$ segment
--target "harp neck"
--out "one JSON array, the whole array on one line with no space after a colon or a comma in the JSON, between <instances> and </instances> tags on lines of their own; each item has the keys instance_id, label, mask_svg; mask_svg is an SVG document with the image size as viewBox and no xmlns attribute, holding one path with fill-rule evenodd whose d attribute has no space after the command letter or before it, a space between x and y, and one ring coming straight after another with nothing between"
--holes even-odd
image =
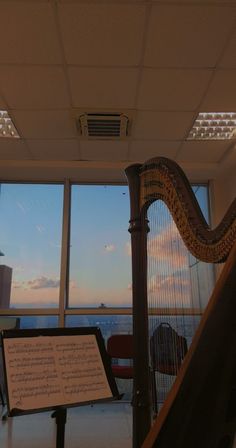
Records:
<instances>
[{"instance_id":1,"label":"harp neck","mask_svg":"<svg viewBox=\"0 0 236 448\"><path fill-rule=\"evenodd\" d=\"M128 179L131 197L131 227L137 225L137 221L147 209L151 203L156 200L160 200L164 201L170 212L184 242L190 252L198 259L210 263L217 263L225 261L231 249L236 238L236 200L234 200L221 222L215 229L210 229L201 211L190 184L182 170L175 162L163 157L148 160L144 165L133 165L126 170L126 174Z\"/></svg>"}]
</instances>

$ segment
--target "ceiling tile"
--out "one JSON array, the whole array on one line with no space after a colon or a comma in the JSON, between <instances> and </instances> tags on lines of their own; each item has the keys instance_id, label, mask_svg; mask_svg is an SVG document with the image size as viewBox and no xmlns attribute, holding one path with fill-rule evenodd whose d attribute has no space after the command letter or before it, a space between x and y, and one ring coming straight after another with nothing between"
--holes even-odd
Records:
<instances>
[{"instance_id":1,"label":"ceiling tile","mask_svg":"<svg viewBox=\"0 0 236 448\"><path fill-rule=\"evenodd\" d=\"M54 140L27 140L28 147L29 147L34 159L43 160L79 160L79 147L78 140L74 139L62 140L56 139Z\"/></svg>"},{"instance_id":2,"label":"ceiling tile","mask_svg":"<svg viewBox=\"0 0 236 448\"><path fill-rule=\"evenodd\" d=\"M101 68L86 68L70 67L68 71L71 87L73 105L76 107L94 108L95 109L101 108L105 109L110 108L133 108L135 103L135 98L137 86L138 71L137 69Z\"/></svg>"},{"instance_id":3,"label":"ceiling tile","mask_svg":"<svg viewBox=\"0 0 236 448\"><path fill-rule=\"evenodd\" d=\"M57 37L56 27L52 7L49 3L25 2L9 2L1 2L0 26L1 30L1 34L6 39L1 39L0 46L0 63L10 63L55 64L61 62L60 46Z\"/></svg>"},{"instance_id":4,"label":"ceiling tile","mask_svg":"<svg viewBox=\"0 0 236 448\"><path fill-rule=\"evenodd\" d=\"M5 99L10 108L18 109L19 108L23 109L62 108L68 108L69 104L69 96L67 90L66 82L64 73L62 67L42 66L11 66L2 66L0 72L0 87Z\"/></svg>"},{"instance_id":5,"label":"ceiling tile","mask_svg":"<svg viewBox=\"0 0 236 448\"><path fill-rule=\"evenodd\" d=\"M214 163L219 161L229 146L229 141L221 141L223 142L215 141L208 141L204 142L200 141L188 141L183 143L183 145L177 157L178 161L191 162L210 162Z\"/></svg>"},{"instance_id":6,"label":"ceiling tile","mask_svg":"<svg viewBox=\"0 0 236 448\"><path fill-rule=\"evenodd\" d=\"M216 71L211 84L203 101L201 105L201 111L212 111L230 112L236 111L236 69L234 70L220 70Z\"/></svg>"},{"instance_id":7,"label":"ceiling tile","mask_svg":"<svg viewBox=\"0 0 236 448\"><path fill-rule=\"evenodd\" d=\"M7 108L6 103L1 96L0 94L0 109L2 110L6 110Z\"/></svg>"},{"instance_id":8,"label":"ceiling tile","mask_svg":"<svg viewBox=\"0 0 236 448\"><path fill-rule=\"evenodd\" d=\"M97 4L91 3L87 4L71 3L59 5L61 29L62 36L65 52L67 62L71 64L88 65L126 65L130 66L139 64L141 55L145 16L145 7L141 5L127 4Z\"/></svg>"},{"instance_id":9,"label":"ceiling tile","mask_svg":"<svg viewBox=\"0 0 236 448\"><path fill-rule=\"evenodd\" d=\"M85 3L85 0L57 0L59 4L60 3L72 3L70 2L79 3ZM101 4L101 0L86 0L86 3L94 3L92 4L98 3L96 4ZM146 1L148 0L129 0L129 3L141 3ZM109 4L113 3L116 4L117 4L117 0L109 0ZM119 3L127 3L127 0L119 0ZM45 0L47 1L49 0ZM193 0L195 1L197 0ZM203 1L205 0L201 0ZM225 0L221 0L223 1Z\"/></svg>"},{"instance_id":10,"label":"ceiling tile","mask_svg":"<svg viewBox=\"0 0 236 448\"><path fill-rule=\"evenodd\" d=\"M141 111L137 113L136 120L134 128L134 138L140 139L161 140L178 140L185 137L188 133L188 131L193 121L194 115L190 112L159 112Z\"/></svg>"},{"instance_id":11,"label":"ceiling tile","mask_svg":"<svg viewBox=\"0 0 236 448\"><path fill-rule=\"evenodd\" d=\"M58 111L60 110L52 111L30 111L14 110L14 122L19 133L21 137L28 138L70 138L77 137L77 133L75 124L69 111Z\"/></svg>"},{"instance_id":12,"label":"ceiling tile","mask_svg":"<svg viewBox=\"0 0 236 448\"><path fill-rule=\"evenodd\" d=\"M129 160L134 161L144 162L151 158L155 157L164 156L169 158L174 159L178 148L181 142L175 141L160 141L156 140L150 141L134 141L131 143L129 155Z\"/></svg>"},{"instance_id":13,"label":"ceiling tile","mask_svg":"<svg viewBox=\"0 0 236 448\"><path fill-rule=\"evenodd\" d=\"M105 141L106 140L100 141L93 141L80 141L81 158L84 160L106 160L110 161L127 160L128 146L128 141L111 141L113 140Z\"/></svg>"},{"instance_id":14,"label":"ceiling tile","mask_svg":"<svg viewBox=\"0 0 236 448\"><path fill-rule=\"evenodd\" d=\"M225 3L234 5L235 4L235 0L207 0L207 3L220 4L220 3L225 4ZM182 0L171 0L171 3L184 3L180 1ZM206 3L206 0L197 0L198 3L202 4ZM163 3L163 0L151 0L152 2ZM196 0L185 0L186 2L191 3L191 2L196 4ZM70 0L58 0L61 1L72 1ZM76 0L79 1L84 1L82 0ZM94 0L90 0L92 1Z\"/></svg>"},{"instance_id":15,"label":"ceiling tile","mask_svg":"<svg viewBox=\"0 0 236 448\"><path fill-rule=\"evenodd\" d=\"M6 162L5 167L11 165L16 179L25 177L26 172L14 162L23 158L30 177L59 178L72 175L77 180L91 181L109 179L118 180L125 179L124 166L136 162L142 162L157 155L179 160L206 179L209 174L223 166L235 168L235 160L228 148L234 142L184 141L199 110L236 110L236 32L232 29L236 16L235 0L169 0L23 0L0 0L1 9L0 22L2 34L7 37L0 45L0 108L8 109L20 134L28 139L0 139L0 160L11 159L10 163ZM132 113L131 136L126 140L84 140L78 134L72 113L97 111L102 110ZM31 172L31 163L25 160L33 158L32 166L38 166ZM39 173L38 160L45 160ZM3 177L7 172L2 169ZM58 166L55 160L61 160Z\"/></svg>"},{"instance_id":16,"label":"ceiling tile","mask_svg":"<svg viewBox=\"0 0 236 448\"><path fill-rule=\"evenodd\" d=\"M236 165L236 142L230 146L224 155L222 160L220 160L221 164L221 168L223 172L226 167L233 172L233 176L235 179ZM235 198L236 196L236 183L235 185ZM228 178L227 181L230 181L230 178Z\"/></svg>"},{"instance_id":17,"label":"ceiling tile","mask_svg":"<svg viewBox=\"0 0 236 448\"><path fill-rule=\"evenodd\" d=\"M228 44L225 49L219 64L220 67L231 68L236 68L236 31L235 31Z\"/></svg>"},{"instance_id":18,"label":"ceiling tile","mask_svg":"<svg viewBox=\"0 0 236 448\"><path fill-rule=\"evenodd\" d=\"M138 108L149 110L195 110L201 101L203 94L207 87L212 71L210 70L201 70L181 69L177 70L173 69L168 69L164 70L158 69L144 69L142 73L138 103Z\"/></svg>"},{"instance_id":19,"label":"ceiling tile","mask_svg":"<svg viewBox=\"0 0 236 448\"><path fill-rule=\"evenodd\" d=\"M236 16L236 8L232 7L224 7L209 5L176 5L153 5L147 37L145 57L144 62L146 66L179 67L215 67L217 61L225 45Z\"/></svg>"},{"instance_id":20,"label":"ceiling tile","mask_svg":"<svg viewBox=\"0 0 236 448\"><path fill-rule=\"evenodd\" d=\"M31 158L30 153L24 141L17 139L0 138L0 160L15 160L29 159Z\"/></svg>"}]
</instances>

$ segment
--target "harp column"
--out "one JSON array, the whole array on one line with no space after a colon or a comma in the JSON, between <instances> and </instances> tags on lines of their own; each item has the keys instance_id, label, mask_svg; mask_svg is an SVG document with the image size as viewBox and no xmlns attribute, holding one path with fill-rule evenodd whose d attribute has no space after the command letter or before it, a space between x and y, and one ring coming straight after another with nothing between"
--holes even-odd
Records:
<instances>
[{"instance_id":1,"label":"harp column","mask_svg":"<svg viewBox=\"0 0 236 448\"><path fill-rule=\"evenodd\" d=\"M147 234L149 230L148 223L145 213L141 213L139 205L140 190L139 181L139 167L142 165L134 165L129 167L125 170L128 179L130 196L131 210L130 217L131 215L129 231L131 235L132 259L132 280L133 302L133 327L134 349L134 374L133 397L133 448L140 448L151 426L151 409L149 359L148 338L148 322L147 299Z\"/></svg>"}]
</instances>

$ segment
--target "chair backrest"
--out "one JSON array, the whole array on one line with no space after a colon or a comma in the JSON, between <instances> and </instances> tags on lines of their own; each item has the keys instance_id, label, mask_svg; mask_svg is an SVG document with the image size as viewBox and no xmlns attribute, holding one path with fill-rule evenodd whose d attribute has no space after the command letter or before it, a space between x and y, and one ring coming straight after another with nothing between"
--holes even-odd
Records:
<instances>
[{"instance_id":1,"label":"chair backrest","mask_svg":"<svg viewBox=\"0 0 236 448\"><path fill-rule=\"evenodd\" d=\"M160 372L171 375L176 375L185 356L188 350L186 338L177 334L177 332L168 324L163 323L158 326L154 332L150 339L150 349L151 365L152 369Z\"/></svg>"},{"instance_id":2,"label":"chair backrest","mask_svg":"<svg viewBox=\"0 0 236 448\"><path fill-rule=\"evenodd\" d=\"M133 358L133 335L131 334L114 334L108 338L107 345L107 351L108 355L112 358L131 359Z\"/></svg>"},{"instance_id":3,"label":"chair backrest","mask_svg":"<svg viewBox=\"0 0 236 448\"><path fill-rule=\"evenodd\" d=\"M14 329L18 329L20 326L20 319L19 317L9 316L0 316L0 331L3 330Z\"/></svg>"}]
</instances>

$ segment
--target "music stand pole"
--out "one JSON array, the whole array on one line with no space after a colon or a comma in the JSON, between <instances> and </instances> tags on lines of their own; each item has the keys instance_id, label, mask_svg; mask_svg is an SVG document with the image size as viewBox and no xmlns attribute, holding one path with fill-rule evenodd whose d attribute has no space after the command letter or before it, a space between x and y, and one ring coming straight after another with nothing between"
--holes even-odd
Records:
<instances>
[{"instance_id":1,"label":"music stand pole","mask_svg":"<svg viewBox=\"0 0 236 448\"><path fill-rule=\"evenodd\" d=\"M65 432L65 428L67 413L67 409L62 407L52 413L54 414L51 416L56 419L57 430L56 441L56 448L64 448Z\"/></svg>"}]
</instances>

